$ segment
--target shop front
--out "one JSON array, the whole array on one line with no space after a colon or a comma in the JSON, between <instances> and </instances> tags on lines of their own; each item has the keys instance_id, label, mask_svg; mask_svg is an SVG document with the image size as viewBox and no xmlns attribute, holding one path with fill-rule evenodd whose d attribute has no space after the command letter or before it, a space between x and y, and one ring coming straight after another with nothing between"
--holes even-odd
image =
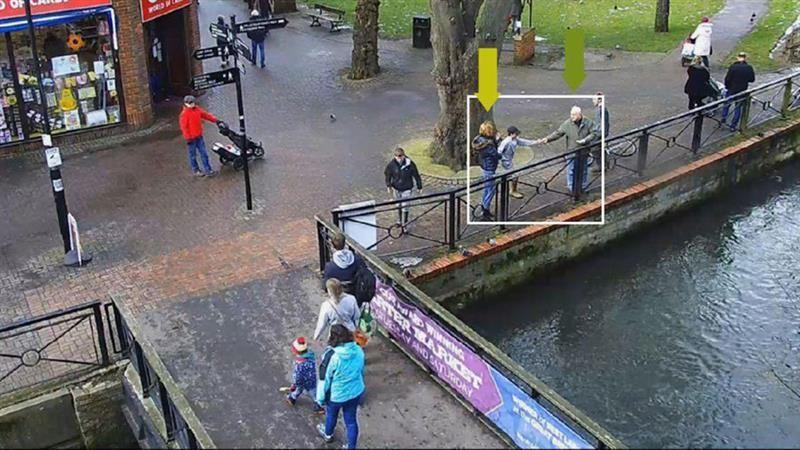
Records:
<instances>
[{"instance_id":1,"label":"shop front","mask_svg":"<svg viewBox=\"0 0 800 450\"><path fill-rule=\"evenodd\" d=\"M187 31L187 25L190 10L186 7L190 5L191 0L142 0L142 14L148 51L147 63L149 80L154 102L167 99L171 96L181 96L189 93L189 82L191 78L191 56L187 51L186 39Z\"/></svg>"}]
</instances>

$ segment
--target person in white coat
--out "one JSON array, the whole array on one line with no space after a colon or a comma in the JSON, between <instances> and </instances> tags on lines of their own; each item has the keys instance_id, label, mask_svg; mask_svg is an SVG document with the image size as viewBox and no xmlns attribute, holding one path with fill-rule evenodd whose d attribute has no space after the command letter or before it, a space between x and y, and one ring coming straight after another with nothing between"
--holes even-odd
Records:
<instances>
[{"instance_id":1,"label":"person in white coat","mask_svg":"<svg viewBox=\"0 0 800 450\"><path fill-rule=\"evenodd\" d=\"M709 69L709 57L712 53L712 39L713 25L708 17L703 17L700 23L690 37L690 38L694 40L694 55L701 57L704 65Z\"/></svg>"}]
</instances>

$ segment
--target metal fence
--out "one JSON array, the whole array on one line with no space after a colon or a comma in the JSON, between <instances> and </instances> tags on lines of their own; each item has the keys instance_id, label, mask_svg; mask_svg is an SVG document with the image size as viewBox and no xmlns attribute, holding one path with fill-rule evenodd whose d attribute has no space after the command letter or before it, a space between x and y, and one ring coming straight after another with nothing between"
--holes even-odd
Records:
<instances>
[{"instance_id":1,"label":"metal fence","mask_svg":"<svg viewBox=\"0 0 800 450\"><path fill-rule=\"evenodd\" d=\"M162 419L165 427L165 440L169 448L192 449L201 449L216 448L212 440L193 411L187 400L152 346L143 335L135 321L134 317L120 299L112 298L112 303L114 326L123 354L129 358L132 366L138 375L142 391L143 400L151 399Z\"/></svg>"},{"instance_id":2,"label":"metal fence","mask_svg":"<svg viewBox=\"0 0 800 450\"><path fill-rule=\"evenodd\" d=\"M376 242L367 249L388 256L439 248L456 249L460 243L487 231L487 226L468 226L467 215L475 222L482 222L481 193L487 184L496 184L496 192L489 210L495 222L538 221L573 207L576 201L597 199L601 191L601 175L593 171L589 172L585 185L578 179L569 190L565 180L568 167L574 161L578 175L584 173L579 167L585 165L599 167L601 161L591 161L589 145L545 158L486 180L476 178L469 186L469 202L466 186L408 198L372 203L364 202L361 206L332 209L333 224L347 228L348 223L374 228L377 234ZM614 190L656 175L715 150L715 145L739 132L761 125L770 120L786 116L800 108L800 71L763 84L738 94L606 139L604 180L606 190ZM510 186L515 178L523 198L512 197ZM738 107L740 118L735 128L729 127ZM408 222L403 225L400 214L404 210L410 210ZM494 224L502 230L504 225ZM722 121L725 113L727 122Z\"/></svg>"},{"instance_id":3,"label":"metal fence","mask_svg":"<svg viewBox=\"0 0 800 450\"><path fill-rule=\"evenodd\" d=\"M0 395L4 395L23 389L72 377L110 364L116 347L108 348L109 341L104 324L104 307L98 300L0 327Z\"/></svg>"},{"instance_id":4,"label":"metal fence","mask_svg":"<svg viewBox=\"0 0 800 450\"><path fill-rule=\"evenodd\" d=\"M407 342L393 333L385 323L378 322L395 344L416 362L428 370L451 394L472 406L472 411L510 443L520 443L518 434L527 433L541 438L560 426L569 433L575 434L581 438L572 442L582 441L594 448L625 448L624 444L531 374L416 287L378 257L355 242L346 237L348 245L371 269L381 284L388 285L404 304L412 307L425 317L426 321L445 331L450 342L463 347L493 371L497 372L502 380L513 384L515 392L524 397L523 406L511 405L505 402L488 412L482 412L475 399L461 394L450 381L437 376L436 364L422 359L414 355L414 349L426 346ZM317 232L319 251L319 269L323 270L326 263L330 261L332 254L330 240L332 234L340 230L317 216ZM542 420L540 428L527 421L535 419L520 411L531 405L541 409L542 414L532 414ZM376 295L372 302L373 315L378 319L376 302L380 301ZM497 378L491 380L481 379L482 385L496 385ZM463 368L469 363L463 359L457 364ZM496 410L504 408L503 414L497 415ZM452 345L444 344L442 348L452 348ZM562 439L561 443L568 443L569 439ZM489 373L483 372L486 377L493 377ZM425 325L426 332L431 330Z\"/></svg>"}]
</instances>

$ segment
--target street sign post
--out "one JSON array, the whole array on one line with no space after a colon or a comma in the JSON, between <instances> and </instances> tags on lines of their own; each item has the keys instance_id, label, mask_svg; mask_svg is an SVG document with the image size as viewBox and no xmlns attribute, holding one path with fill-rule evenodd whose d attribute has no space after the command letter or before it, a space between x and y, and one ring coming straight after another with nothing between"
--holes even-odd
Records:
<instances>
[{"instance_id":1,"label":"street sign post","mask_svg":"<svg viewBox=\"0 0 800 450\"><path fill-rule=\"evenodd\" d=\"M209 29L212 36L216 38L227 38L227 30L218 24L216 23L212 23L209 25Z\"/></svg>"},{"instance_id":2,"label":"street sign post","mask_svg":"<svg viewBox=\"0 0 800 450\"><path fill-rule=\"evenodd\" d=\"M195 76L191 81L191 87L195 90L202 90L237 82L238 66L219 71L207 73Z\"/></svg>"},{"instance_id":3,"label":"street sign post","mask_svg":"<svg viewBox=\"0 0 800 450\"><path fill-rule=\"evenodd\" d=\"M235 45L236 51L248 61L253 62L253 56L250 49L241 39L237 37Z\"/></svg>"},{"instance_id":4,"label":"street sign post","mask_svg":"<svg viewBox=\"0 0 800 450\"><path fill-rule=\"evenodd\" d=\"M222 56L223 52L223 48L219 47L210 47L197 49L193 52L193 57L198 60L202 60Z\"/></svg>"},{"instance_id":5,"label":"street sign post","mask_svg":"<svg viewBox=\"0 0 800 450\"><path fill-rule=\"evenodd\" d=\"M235 30L237 34L260 30L266 30L286 27L288 24L288 19L282 18L270 18L258 19L240 23L236 25Z\"/></svg>"},{"instance_id":6,"label":"street sign post","mask_svg":"<svg viewBox=\"0 0 800 450\"><path fill-rule=\"evenodd\" d=\"M247 142L245 122L245 117L240 73L237 69L236 76L236 92L239 117L240 132L243 142ZM243 167L245 186L246 198L246 207L248 211L252 211L252 196L248 160L247 147L241 149L244 164ZM233 30L237 30L236 19L236 15L231 16L230 26ZM238 67L238 59L239 51L233 51L234 67ZM235 47L239 47L240 40L237 38Z\"/></svg>"}]
</instances>

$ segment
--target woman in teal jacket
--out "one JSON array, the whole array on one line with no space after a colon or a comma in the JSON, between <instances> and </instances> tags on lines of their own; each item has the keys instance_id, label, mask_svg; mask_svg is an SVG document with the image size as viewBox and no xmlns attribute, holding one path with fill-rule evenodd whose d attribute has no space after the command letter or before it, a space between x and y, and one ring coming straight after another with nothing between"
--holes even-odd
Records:
<instances>
[{"instance_id":1,"label":"woman in teal jacket","mask_svg":"<svg viewBox=\"0 0 800 450\"><path fill-rule=\"evenodd\" d=\"M330 334L330 345L335 349L325 369L325 375L321 389L316 390L318 403L326 405L326 420L324 424L319 424L317 429L326 442L331 442L340 410L343 412L344 421L347 429L348 449L355 449L359 432L357 418L357 409L365 389L363 376L364 364L364 352L353 340L353 333L339 323L331 327Z\"/></svg>"}]
</instances>

